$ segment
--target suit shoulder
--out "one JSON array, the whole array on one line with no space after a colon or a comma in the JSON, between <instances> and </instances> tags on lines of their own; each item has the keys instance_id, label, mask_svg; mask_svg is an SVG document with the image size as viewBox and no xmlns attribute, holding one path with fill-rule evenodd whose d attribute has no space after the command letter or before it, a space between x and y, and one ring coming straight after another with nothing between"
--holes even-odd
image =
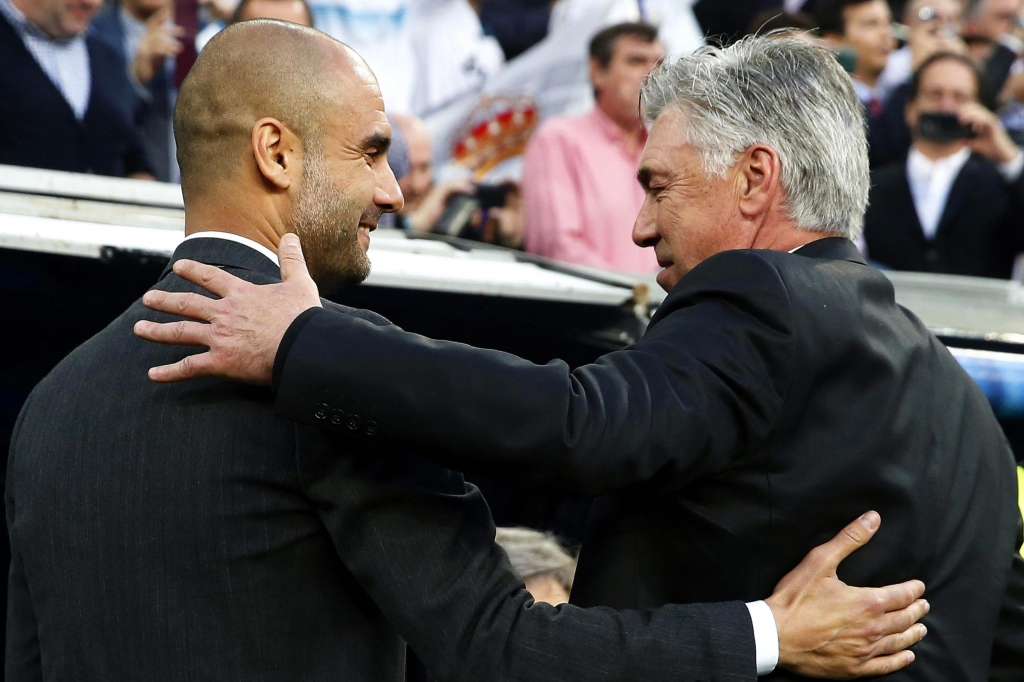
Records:
<instances>
[{"instance_id":1,"label":"suit shoulder","mask_svg":"<svg viewBox=\"0 0 1024 682\"><path fill-rule=\"evenodd\" d=\"M777 315L786 315L790 307L790 297L780 270L780 265L770 251L742 249L721 252L704 260L683 277L671 291L662 306L665 312L713 297L737 303L741 301L776 310Z\"/></svg>"}]
</instances>

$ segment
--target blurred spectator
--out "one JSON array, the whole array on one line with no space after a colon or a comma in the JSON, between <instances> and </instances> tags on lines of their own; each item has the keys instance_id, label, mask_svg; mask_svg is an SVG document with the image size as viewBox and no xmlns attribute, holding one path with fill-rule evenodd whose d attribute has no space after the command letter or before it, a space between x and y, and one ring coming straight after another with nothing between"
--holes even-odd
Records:
<instances>
[{"instance_id":1,"label":"blurred spectator","mask_svg":"<svg viewBox=\"0 0 1024 682\"><path fill-rule=\"evenodd\" d=\"M813 17L804 13L792 13L783 11L779 9L770 9L758 14L752 21L748 29L748 34L764 34L783 29L790 29L796 32L801 32L809 34L816 32L817 24Z\"/></svg>"},{"instance_id":2,"label":"blurred spectator","mask_svg":"<svg viewBox=\"0 0 1024 682\"><path fill-rule=\"evenodd\" d=\"M439 109L469 92L478 90L489 75L498 71L505 64L505 56L497 39L484 33L480 18L468 0L417 0L413 5L413 18L410 36L413 56L412 69L406 63L402 68L414 76L408 106L403 106L384 97L389 110L423 116Z\"/></svg>"},{"instance_id":3,"label":"blurred spectator","mask_svg":"<svg viewBox=\"0 0 1024 682\"><path fill-rule=\"evenodd\" d=\"M984 61L984 74L988 89L986 104L995 106L997 94L1002 91L1014 64L1024 52L1024 33L1020 25L1020 16L1024 6L1024 0L975 0L968 5L965 33L970 45L971 52L979 62Z\"/></svg>"},{"instance_id":4,"label":"blurred spectator","mask_svg":"<svg viewBox=\"0 0 1024 682\"><path fill-rule=\"evenodd\" d=\"M508 555L514 572L524 580L527 589L536 601L556 605L568 602L576 566L576 560L567 553L552 535L525 528L497 528L495 541Z\"/></svg>"},{"instance_id":5,"label":"blurred spectator","mask_svg":"<svg viewBox=\"0 0 1024 682\"><path fill-rule=\"evenodd\" d=\"M313 27L312 12L306 0L240 0L225 21L216 20L207 25L199 34L196 39L197 51L201 51L213 36L220 32L226 25L254 19L275 19L294 23L305 26ZM212 7L211 1L208 5Z\"/></svg>"},{"instance_id":6,"label":"blurred spectator","mask_svg":"<svg viewBox=\"0 0 1024 682\"><path fill-rule=\"evenodd\" d=\"M542 40L547 35L552 3L551 0L474 0L473 4L477 7L484 30L498 40L507 60L512 59Z\"/></svg>"},{"instance_id":7,"label":"blurred spectator","mask_svg":"<svg viewBox=\"0 0 1024 682\"><path fill-rule=\"evenodd\" d=\"M590 45L590 76L595 92L596 105L589 113L578 117L552 117L532 136L524 156L522 183L525 217L525 249L532 253L572 263L629 271L652 271L658 266L651 250L638 248L631 240L632 227L645 196L635 177L647 133L639 108L640 84L665 55L655 27L637 22L606 27L593 38Z\"/></svg>"},{"instance_id":8,"label":"blurred spectator","mask_svg":"<svg viewBox=\"0 0 1024 682\"><path fill-rule=\"evenodd\" d=\"M98 15L90 30L121 56L124 68L142 101L138 122L146 154L151 163L156 179L166 182L178 182L179 175L175 158L172 127L173 107L175 92L172 85L174 65L173 58L183 49L180 40L183 31L172 23L173 6L171 0L121 0L111 5Z\"/></svg>"},{"instance_id":9,"label":"blurred spectator","mask_svg":"<svg viewBox=\"0 0 1024 682\"><path fill-rule=\"evenodd\" d=\"M889 93L883 90L880 77L895 46L895 41L892 31L892 13L886 0L836 0L821 7L816 15L823 38L840 52L841 58L853 60L851 64L844 64L851 73L857 94L869 117L879 117Z\"/></svg>"},{"instance_id":10,"label":"blurred spectator","mask_svg":"<svg viewBox=\"0 0 1024 682\"><path fill-rule=\"evenodd\" d=\"M997 117L977 101L982 78L970 58L956 53L939 53L926 60L913 77L906 116L913 135L913 144L906 161L888 166L874 174L864 233L869 258L894 269L1004 278L1010 277L1014 259L1024 246L1024 153L1009 137ZM975 136L971 139L957 139L958 133L936 135L921 127L921 115L936 113L954 114Z\"/></svg>"},{"instance_id":11,"label":"blurred spectator","mask_svg":"<svg viewBox=\"0 0 1024 682\"><path fill-rule=\"evenodd\" d=\"M139 99L130 83L121 56L98 38L87 33L89 22L102 6L102 0L0 0L0 130L4 130L4 141L0 148L0 163L115 176L129 176L152 179L152 172L134 123Z\"/></svg>"},{"instance_id":12,"label":"blurred spectator","mask_svg":"<svg viewBox=\"0 0 1024 682\"><path fill-rule=\"evenodd\" d=\"M960 0L912 0L905 5L902 21L909 31L906 44L891 54L880 78L883 89L891 91L909 81L914 71L931 55L940 52L966 53L967 48L961 37L963 29L963 8Z\"/></svg>"},{"instance_id":13,"label":"blurred spectator","mask_svg":"<svg viewBox=\"0 0 1024 682\"><path fill-rule=\"evenodd\" d=\"M479 189L470 180L456 180L435 185L432 168L432 141L421 120L404 115L390 115L389 119L395 132L389 159L395 158L393 169L405 199L405 204L392 223L383 216L381 224L422 233L437 231L439 222L456 195L476 197ZM457 236L517 248L522 244L522 211L519 190L513 183L501 187L504 198L502 205L483 207L478 200L469 206L470 218L464 229L457 230Z\"/></svg>"},{"instance_id":14,"label":"blurred spectator","mask_svg":"<svg viewBox=\"0 0 1024 682\"><path fill-rule=\"evenodd\" d=\"M396 176L405 199L404 208L398 213L399 227L417 232L430 232L442 215L449 200L455 193L471 194L474 190L472 183L467 180L458 181L435 185L432 168L432 144L430 136L420 119L394 114L391 118L403 139L407 172L400 175L396 170Z\"/></svg>"}]
</instances>

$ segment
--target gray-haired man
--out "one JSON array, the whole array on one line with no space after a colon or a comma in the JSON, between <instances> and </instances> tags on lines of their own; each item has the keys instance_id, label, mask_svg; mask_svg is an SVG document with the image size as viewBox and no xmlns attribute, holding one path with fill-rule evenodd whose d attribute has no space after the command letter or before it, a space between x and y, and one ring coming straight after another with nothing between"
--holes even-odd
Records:
<instances>
[{"instance_id":1,"label":"gray-haired man","mask_svg":"<svg viewBox=\"0 0 1024 682\"><path fill-rule=\"evenodd\" d=\"M1024 579L1013 458L983 395L917 318L895 304L889 280L865 264L851 241L859 231L867 199L868 167L863 122L852 84L827 50L798 40L753 38L724 49L707 49L656 70L642 93L653 124L639 170L647 198L634 226L634 242L654 250L663 269L658 281L670 292L641 342L572 372L562 362L537 366L506 354L433 341L323 310L305 277L291 278L272 292L236 282L211 268L178 263L180 273L225 297L219 301L150 292L146 304L213 323L139 324L135 332L153 340L210 346L210 351L150 372L157 381L214 373L275 386L279 413L327 428L365 418L363 412L327 419L346 404L373 405L375 440L407 446L457 469L544 479L597 496L570 600L576 604L647 608L673 602L763 599L789 567L863 508L876 507L887 521L873 543L843 565L844 579L867 585L924 577L933 608L926 620L931 635L916 647L917 663L895 674L903 680L978 680L1018 679L1024 667ZM773 596L766 599L779 629L781 678L827 672L813 647L791 640L794 602Z\"/></svg>"}]
</instances>

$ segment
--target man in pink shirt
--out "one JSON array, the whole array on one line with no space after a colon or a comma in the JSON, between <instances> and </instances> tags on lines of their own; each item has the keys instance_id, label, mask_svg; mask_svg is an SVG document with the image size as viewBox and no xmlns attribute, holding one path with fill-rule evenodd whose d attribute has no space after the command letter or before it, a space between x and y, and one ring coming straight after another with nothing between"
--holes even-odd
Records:
<instances>
[{"instance_id":1,"label":"man in pink shirt","mask_svg":"<svg viewBox=\"0 0 1024 682\"><path fill-rule=\"evenodd\" d=\"M651 272L658 267L652 250L638 248L631 240L631 229L645 197L635 177L647 134L639 109L640 84L666 54L654 27L639 23L627 23L608 27L597 34L590 43L590 74L597 104L591 112L579 117L555 117L547 121L532 137L525 153L522 183L525 217L524 247L529 252L567 262L633 272Z\"/></svg>"}]
</instances>

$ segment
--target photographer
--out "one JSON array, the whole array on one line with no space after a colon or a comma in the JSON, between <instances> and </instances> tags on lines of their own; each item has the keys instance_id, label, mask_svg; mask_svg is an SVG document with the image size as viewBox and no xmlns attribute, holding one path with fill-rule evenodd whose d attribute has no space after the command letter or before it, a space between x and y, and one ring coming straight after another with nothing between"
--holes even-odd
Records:
<instances>
[{"instance_id":1,"label":"photographer","mask_svg":"<svg viewBox=\"0 0 1024 682\"><path fill-rule=\"evenodd\" d=\"M521 200L518 187L514 184L477 186L467 179L435 184L432 169L432 140L421 119L396 114L391 118L394 131L394 141L391 156L401 155L402 159L395 167L397 178L405 199L404 207L395 218L395 226L414 232L425 233L431 232L492 243L519 249L523 238Z\"/></svg>"},{"instance_id":2,"label":"photographer","mask_svg":"<svg viewBox=\"0 0 1024 682\"><path fill-rule=\"evenodd\" d=\"M982 77L972 61L962 54L943 52L931 56L917 69L911 82L905 115L914 140L906 160L885 167L874 174L864 233L869 257L880 264L896 269L1003 278L1010 277L1015 255L1024 249L1024 153L1013 142L996 116L978 102Z\"/></svg>"}]
</instances>

